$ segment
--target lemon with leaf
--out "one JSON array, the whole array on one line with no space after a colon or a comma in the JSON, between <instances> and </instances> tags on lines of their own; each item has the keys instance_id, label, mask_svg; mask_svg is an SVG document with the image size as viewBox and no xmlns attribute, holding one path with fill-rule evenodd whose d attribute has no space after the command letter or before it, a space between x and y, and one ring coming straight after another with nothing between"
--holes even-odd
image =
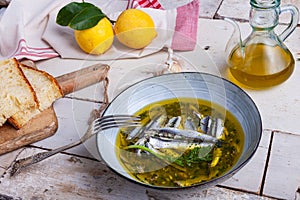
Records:
<instances>
[{"instance_id":1,"label":"lemon with leaf","mask_svg":"<svg viewBox=\"0 0 300 200\"><path fill-rule=\"evenodd\" d=\"M117 19L115 25L114 24L114 29L117 39L123 44L128 47L135 49L140 49L145 47L151 43L153 39L157 36L157 33L155 29L155 25L150 15L149 15L145 12L141 10L135 9L129 9L122 12Z\"/></svg>"},{"instance_id":2,"label":"lemon with leaf","mask_svg":"<svg viewBox=\"0 0 300 200\"><path fill-rule=\"evenodd\" d=\"M58 13L56 20L56 23L63 26L68 26L74 30L75 39L80 48L85 52L91 54L99 55L104 53L111 47L113 42L114 36L113 28L111 22L105 14L97 7L90 3L82 2L72 2L63 7Z\"/></svg>"},{"instance_id":3,"label":"lemon with leaf","mask_svg":"<svg viewBox=\"0 0 300 200\"><path fill-rule=\"evenodd\" d=\"M77 43L80 47L81 49L87 53L99 55L100 54L102 54L108 50L111 46L113 42L114 35L113 31L111 27L112 26L110 22L107 18L104 18L99 21L97 25L91 28L84 30L75 30L74 35Z\"/></svg>"}]
</instances>

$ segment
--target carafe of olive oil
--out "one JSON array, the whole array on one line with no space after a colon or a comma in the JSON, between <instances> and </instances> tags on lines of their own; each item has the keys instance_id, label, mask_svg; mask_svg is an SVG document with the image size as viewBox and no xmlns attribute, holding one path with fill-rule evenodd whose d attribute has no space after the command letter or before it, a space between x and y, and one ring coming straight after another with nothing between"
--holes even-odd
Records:
<instances>
[{"instance_id":1,"label":"carafe of olive oil","mask_svg":"<svg viewBox=\"0 0 300 200\"><path fill-rule=\"evenodd\" d=\"M251 6L249 22L252 28L251 34L243 41L241 39L240 31L237 24L231 20L227 20L232 22L235 28L235 33L228 43L227 48L227 52L230 45L234 44L230 51L228 58L229 71L232 77L237 81L248 87L255 89L260 89L276 85L281 83L288 79L293 72L295 63L293 56L283 42L294 30L296 28L299 18L299 13L297 8L292 5L280 6L280 0L251 0L250 3ZM287 28L278 36L273 29L278 25L279 15L284 12L291 12L291 21Z\"/></svg>"}]
</instances>

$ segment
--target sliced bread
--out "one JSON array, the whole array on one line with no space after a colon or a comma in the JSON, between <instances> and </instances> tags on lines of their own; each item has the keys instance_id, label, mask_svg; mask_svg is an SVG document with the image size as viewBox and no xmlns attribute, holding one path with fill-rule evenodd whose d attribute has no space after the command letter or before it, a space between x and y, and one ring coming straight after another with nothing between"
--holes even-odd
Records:
<instances>
[{"instance_id":1,"label":"sliced bread","mask_svg":"<svg viewBox=\"0 0 300 200\"><path fill-rule=\"evenodd\" d=\"M25 65L21 64L21 68L27 78L32 86L37 96L37 97L39 104L39 109L42 111L50 107L55 100L62 97L63 93L61 88L59 84L55 78L46 72L41 70L36 69Z\"/></svg>"},{"instance_id":2,"label":"sliced bread","mask_svg":"<svg viewBox=\"0 0 300 200\"><path fill-rule=\"evenodd\" d=\"M0 126L4 124L10 117L14 115L21 110L36 109L40 106L39 105L36 94L34 90L29 82L25 76L16 59L11 59L0 61L0 79L1 83L0 94Z\"/></svg>"},{"instance_id":3,"label":"sliced bread","mask_svg":"<svg viewBox=\"0 0 300 200\"><path fill-rule=\"evenodd\" d=\"M55 100L63 96L62 91L58 83L55 78L54 78L49 74L43 71L27 66L23 64L19 64L23 72L33 88L37 97L39 107L34 109L29 108L21 110L13 115L9 120L10 123L17 128L21 128L23 126L31 119L42 111L50 107Z\"/></svg>"}]
</instances>

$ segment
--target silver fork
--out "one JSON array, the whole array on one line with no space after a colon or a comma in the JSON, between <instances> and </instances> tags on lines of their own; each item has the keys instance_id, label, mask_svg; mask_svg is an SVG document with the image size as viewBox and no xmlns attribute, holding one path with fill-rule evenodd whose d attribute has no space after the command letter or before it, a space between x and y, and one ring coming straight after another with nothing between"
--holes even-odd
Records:
<instances>
[{"instance_id":1,"label":"silver fork","mask_svg":"<svg viewBox=\"0 0 300 200\"><path fill-rule=\"evenodd\" d=\"M13 163L12 168L10 174L10 176L12 176L22 169L26 167L39 162L56 154L71 148L79 145L83 143L87 140L92 136L100 132L101 131L112 128L121 127L139 126L140 124L140 119L138 116L128 115L108 115L101 118L98 118L93 121L89 126L87 130L83 136L77 141L61 147L54 149L50 151L38 153L28 157L21 159L18 160Z\"/></svg>"}]
</instances>

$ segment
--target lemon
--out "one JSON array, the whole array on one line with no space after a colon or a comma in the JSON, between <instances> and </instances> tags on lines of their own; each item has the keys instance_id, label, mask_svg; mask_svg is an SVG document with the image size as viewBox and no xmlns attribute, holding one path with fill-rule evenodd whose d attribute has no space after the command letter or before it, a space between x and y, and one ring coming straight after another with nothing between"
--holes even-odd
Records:
<instances>
[{"instance_id":1,"label":"lemon","mask_svg":"<svg viewBox=\"0 0 300 200\"><path fill-rule=\"evenodd\" d=\"M157 33L155 29L154 23L152 19L148 14L143 11L136 9L130 9L123 11L118 17L114 26L114 29L116 36L120 43L121 43L128 47L135 49L140 49L145 47L150 44L155 37L156 37Z\"/></svg>"},{"instance_id":2,"label":"lemon","mask_svg":"<svg viewBox=\"0 0 300 200\"><path fill-rule=\"evenodd\" d=\"M114 34L111 22L105 17L99 21L97 25L91 28L83 30L75 30L74 33L75 38L77 43L82 50L87 53L92 54L98 55L102 54L108 50L112 45L114 37Z\"/></svg>"}]
</instances>

